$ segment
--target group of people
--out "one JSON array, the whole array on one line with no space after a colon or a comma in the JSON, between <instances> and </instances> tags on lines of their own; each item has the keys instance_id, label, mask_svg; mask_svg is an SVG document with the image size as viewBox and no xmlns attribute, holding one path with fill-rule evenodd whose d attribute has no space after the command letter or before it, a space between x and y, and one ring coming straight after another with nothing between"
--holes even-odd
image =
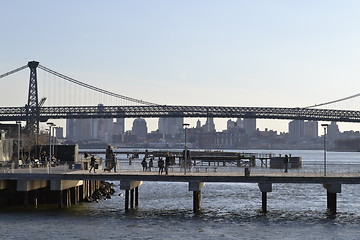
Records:
<instances>
[{"instance_id":1,"label":"group of people","mask_svg":"<svg viewBox=\"0 0 360 240\"><path fill-rule=\"evenodd\" d=\"M170 165L170 159L167 157L164 162L163 157L159 157L158 162L158 173L162 175L165 170L165 172L166 176L168 174L168 170ZM145 171L151 171L154 166L154 158L152 157L150 158L149 163L147 162L146 157L144 157L141 163L144 172Z\"/></svg>"}]
</instances>

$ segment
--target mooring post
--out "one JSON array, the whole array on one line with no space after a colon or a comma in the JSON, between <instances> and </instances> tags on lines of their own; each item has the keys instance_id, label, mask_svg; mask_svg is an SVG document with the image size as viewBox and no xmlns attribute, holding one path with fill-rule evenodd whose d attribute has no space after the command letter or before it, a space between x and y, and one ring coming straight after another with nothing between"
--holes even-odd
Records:
<instances>
[{"instance_id":1,"label":"mooring post","mask_svg":"<svg viewBox=\"0 0 360 240\"><path fill-rule=\"evenodd\" d=\"M267 213L267 192L272 192L272 183L258 183L259 188L262 193L262 211L263 213Z\"/></svg>"},{"instance_id":2,"label":"mooring post","mask_svg":"<svg viewBox=\"0 0 360 240\"><path fill-rule=\"evenodd\" d=\"M136 187L135 190L135 207L138 207L139 193L139 187Z\"/></svg>"},{"instance_id":3,"label":"mooring post","mask_svg":"<svg viewBox=\"0 0 360 240\"><path fill-rule=\"evenodd\" d=\"M203 182L189 182L189 191L193 191L193 211L196 213L200 211L201 207L201 189L204 187L205 183Z\"/></svg>"},{"instance_id":4,"label":"mooring post","mask_svg":"<svg viewBox=\"0 0 360 240\"><path fill-rule=\"evenodd\" d=\"M341 184L323 184L324 187L327 191L327 209L329 213L333 215L337 213L337 193L341 193Z\"/></svg>"}]
</instances>

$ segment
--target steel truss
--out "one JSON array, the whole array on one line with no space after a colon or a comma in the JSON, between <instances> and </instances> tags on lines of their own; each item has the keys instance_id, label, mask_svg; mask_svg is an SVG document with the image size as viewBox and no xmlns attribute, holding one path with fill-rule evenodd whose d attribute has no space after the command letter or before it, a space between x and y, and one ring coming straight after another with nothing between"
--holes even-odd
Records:
<instances>
[{"instance_id":1,"label":"steel truss","mask_svg":"<svg viewBox=\"0 0 360 240\"><path fill-rule=\"evenodd\" d=\"M232 107L210 106L182 106L154 105L152 106L82 106L44 107L39 107L39 117L40 121L46 121L49 119L74 119L97 118L147 118L170 117L203 118L211 117L216 118L247 118L268 119L309 120L326 121L349 122L360 122L360 111L337 110L325 109L293 108L256 107ZM0 121L25 121L27 111L25 107L4 107L0 109Z\"/></svg>"}]
</instances>

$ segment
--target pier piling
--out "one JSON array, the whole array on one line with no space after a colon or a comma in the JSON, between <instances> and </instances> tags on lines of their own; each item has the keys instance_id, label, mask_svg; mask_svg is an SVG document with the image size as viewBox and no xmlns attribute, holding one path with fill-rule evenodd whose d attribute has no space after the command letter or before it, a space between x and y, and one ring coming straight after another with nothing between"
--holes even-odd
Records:
<instances>
[{"instance_id":1,"label":"pier piling","mask_svg":"<svg viewBox=\"0 0 360 240\"><path fill-rule=\"evenodd\" d=\"M121 190L125 190L125 210L128 210L130 204L130 208L133 209L133 208L138 206L138 201L139 191L138 187L142 184L142 181L120 181L120 188Z\"/></svg>"},{"instance_id":2,"label":"pier piling","mask_svg":"<svg viewBox=\"0 0 360 240\"><path fill-rule=\"evenodd\" d=\"M341 193L341 184L323 184L324 187L327 191L327 210L328 210L330 214L336 214L337 210L337 193Z\"/></svg>"},{"instance_id":3,"label":"pier piling","mask_svg":"<svg viewBox=\"0 0 360 240\"><path fill-rule=\"evenodd\" d=\"M200 211L201 207L201 189L204 187L205 183L203 182L189 182L189 191L193 191L193 211L196 213Z\"/></svg>"},{"instance_id":4,"label":"pier piling","mask_svg":"<svg viewBox=\"0 0 360 240\"><path fill-rule=\"evenodd\" d=\"M263 213L267 213L267 194L268 192L272 192L272 184L270 183L258 183L259 188L262 193L262 211Z\"/></svg>"}]
</instances>

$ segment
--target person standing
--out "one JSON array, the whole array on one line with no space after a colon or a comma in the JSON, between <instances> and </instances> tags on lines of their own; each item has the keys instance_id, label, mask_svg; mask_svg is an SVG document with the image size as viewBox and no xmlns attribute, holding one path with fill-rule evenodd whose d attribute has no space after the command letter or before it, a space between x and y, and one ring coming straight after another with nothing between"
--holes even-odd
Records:
<instances>
[{"instance_id":1,"label":"person standing","mask_svg":"<svg viewBox=\"0 0 360 240\"><path fill-rule=\"evenodd\" d=\"M144 157L141 163L143 168L143 171L146 171L147 169L147 162L145 157Z\"/></svg>"},{"instance_id":2,"label":"person standing","mask_svg":"<svg viewBox=\"0 0 360 240\"><path fill-rule=\"evenodd\" d=\"M289 158L288 155L285 155L284 160L284 170L285 168L284 172L287 173L288 171Z\"/></svg>"},{"instance_id":3,"label":"person standing","mask_svg":"<svg viewBox=\"0 0 360 240\"><path fill-rule=\"evenodd\" d=\"M159 174L163 175L162 174L164 169L164 160L160 157L158 161Z\"/></svg>"},{"instance_id":4,"label":"person standing","mask_svg":"<svg viewBox=\"0 0 360 240\"><path fill-rule=\"evenodd\" d=\"M170 157L168 156L166 156L165 163L165 174L168 175L168 171L170 164Z\"/></svg>"},{"instance_id":5,"label":"person standing","mask_svg":"<svg viewBox=\"0 0 360 240\"><path fill-rule=\"evenodd\" d=\"M90 167L91 165L89 172L90 173L92 169L94 169L94 173L96 173L95 168L96 160L94 156L95 155L92 155L90 161Z\"/></svg>"},{"instance_id":6,"label":"person standing","mask_svg":"<svg viewBox=\"0 0 360 240\"><path fill-rule=\"evenodd\" d=\"M149 170L150 172L153 166L153 157L151 157L149 163Z\"/></svg>"}]
</instances>

